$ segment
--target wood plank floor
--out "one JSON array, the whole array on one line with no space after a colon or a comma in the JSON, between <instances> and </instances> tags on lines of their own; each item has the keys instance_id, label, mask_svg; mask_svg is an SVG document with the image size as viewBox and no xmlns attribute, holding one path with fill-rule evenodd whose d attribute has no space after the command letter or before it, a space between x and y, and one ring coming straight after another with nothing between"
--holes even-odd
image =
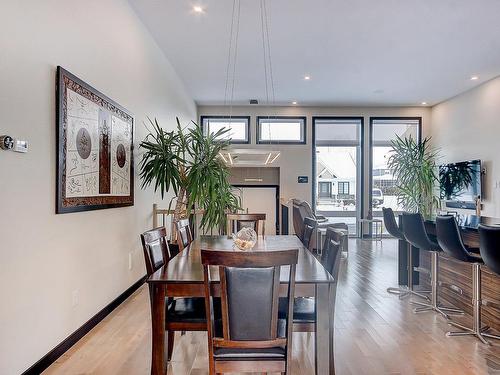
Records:
<instances>
[{"instance_id":1,"label":"wood plank floor","mask_svg":"<svg viewBox=\"0 0 500 375\"><path fill-rule=\"evenodd\" d=\"M385 292L386 288L397 284L396 241L387 239L382 242L351 239L349 257L343 260L337 296L335 343L336 375L390 374L500 374L500 342L495 342L488 348L472 338L445 338L448 326L443 318L433 313L413 314L408 301L401 301L396 297ZM150 374L150 313L147 287L143 286L125 302L47 370L43 374ZM168 370L169 375L196 375L207 374L207 350L206 333L188 333L183 336L177 335L173 359ZM313 374L313 337L309 334L294 334L293 375Z\"/></svg>"}]
</instances>

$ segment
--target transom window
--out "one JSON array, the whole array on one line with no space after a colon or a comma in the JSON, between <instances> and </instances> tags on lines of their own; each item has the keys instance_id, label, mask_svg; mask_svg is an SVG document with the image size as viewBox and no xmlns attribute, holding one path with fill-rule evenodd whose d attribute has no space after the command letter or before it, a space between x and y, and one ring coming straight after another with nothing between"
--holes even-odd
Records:
<instances>
[{"instance_id":1,"label":"transom window","mask_svg":"<svg viewBox=\"0 0 500 375\"><path fill-rule=\"evenodd\" d=\"M306 144L306 117L269 117L261 116L257 118L257 143L279 144Z\"/></svg>"},{"instance_id":2,"label":"transom window","mask_svg":"<svg viewBox=\"0 0 500 375\"><path fill-rule=\"evenodd\" d=\"M220 139L230 139L230 142L234 144L250 143L249 132L250 117L242 116L202 116L201 119L202 128L205 134L216 133L222 128L231 129Z\"/></svg>"}]
</instances>

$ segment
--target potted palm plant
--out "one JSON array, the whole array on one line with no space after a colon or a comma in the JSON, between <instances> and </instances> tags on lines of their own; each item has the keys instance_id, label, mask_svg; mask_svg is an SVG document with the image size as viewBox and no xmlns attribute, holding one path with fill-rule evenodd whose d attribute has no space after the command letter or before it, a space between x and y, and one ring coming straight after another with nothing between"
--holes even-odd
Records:
<instances>
[{"instance_id":1,"label":"potted palm plant","mask_svg":"<svg viewBox=\"0 0 500 375\"><path fill-rule=\"evenodd\" d=\"M174 222L188 217L194 206L204 211L200 224L200 229L207 231L217 230L222 231L225 226L226 220L225 216L227 211L234 212L240 208L240 202L228 180L229 176L229 170L218 155L229 145L229 140L221 140L228 129L222 129L215 133L204 134L201 126L193 122L192 127L182 127L178 118L176 118L177 124L176 129L172 131L165 131L156 120L148 119L152 129L139 146L144 150L140 164L140 176L142 180L142 189L153 184L155 191L160 191L162 199L166 192L173 191L174 195L168 206L170 210L173 201L176 200L173 218Z\"/></svg>"},{"instance_id":2,"label":"potted palm plant","mask_svg":"<svg viewBox=\"0 0 500 375\"><path fill-rule=\"evenodd\" d=\"M429 218L433 213L435 208L439 206L439 201L435 194L435 190L438 179L436 174L438 151L432 148L430 144L430 137L426 137L423 141L419 142L412 137L408 137L402 138L398 136L391 142L392 148L387 164L396 180L396 192L398 203L405 211L414 212L420 212L425 218Z\"/></svg>"}]
</instances>

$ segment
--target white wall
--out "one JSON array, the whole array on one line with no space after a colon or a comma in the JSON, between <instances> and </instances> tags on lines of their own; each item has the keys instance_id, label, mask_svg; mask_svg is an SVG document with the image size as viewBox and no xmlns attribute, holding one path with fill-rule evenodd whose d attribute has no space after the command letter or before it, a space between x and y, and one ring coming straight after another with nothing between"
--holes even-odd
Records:
<instances>
[{"instance_id":1,"label":"white wall","mask_svg":"<svg viewBox=\"0 0 500 375\"><path fill-rule=\"evenodd\" d=\"M146 133L143 123L147 116L157 117L163 125L173 126L176 114L184 121L195 119L196 107L169 63L126 1L120 0L31 0L3 0L0 12L0 134L7 134L30 141L30 152L25 154L0 151L0 236L0 375L17 374L25 370L146 273L138 234L152 225L151 211L154 199L152 191L141 191L136 174L136 203L134 207L55 215L56 142L55 135L55 74L57 65L61 65L132 112L136 120L136 146ZM79 291L79 304L72 308L72 293L75 289ZM132 252L133 268L128 270L128 255Z\"/></svg>"},{"instance_id":2,"label":"white wall","mask_svg":"<svg viewBox=\"0 0 500 375\"><path fill-rule=\"evenodd\" d=\"M273 167L280 167L280 194L282 199L298 198L310 202L312 194L312 116L363 116L364 120L365 139L368 140L369 132L369 123L370 117L422 117L423 132L426 136L430 123L430 109L426 107L301 107L297 106L268 108L260 106L241 106L232 108L232 115L251 115L250 133L251 137L251 145L237 145L238 148L261 148L281 151L281 156L273 163ZM300 116L307 116L307 143L303 145L255 145L256 131L255 124L257 116L267 116L267 115ZM206 115L229 115L229 107L213 106L199 106L198 111L199 117ZM299 184L296 180L299 175L309 176L309 184ZM365 175L368 180L369 173L368 152L365 152ZM364 207L369 208L367 196Z\"/></svg>"},{"instance_id":3,"label":"white wall","mask_svg":"<svg viewBox=\"0 0 500 375\"><path fill-rule=\"evenodd\" d=\"M483 187L484 201L483 216L500 217L500 156L499 152L500 138L500 77L483 84L469 91L433 107L432 112L432 126L431 131L434 145L441 148L442 163L476 159L482 159L486 168L486 174ZM467 211L473 214L475 211Z\"/></svg>"}]
</instances>

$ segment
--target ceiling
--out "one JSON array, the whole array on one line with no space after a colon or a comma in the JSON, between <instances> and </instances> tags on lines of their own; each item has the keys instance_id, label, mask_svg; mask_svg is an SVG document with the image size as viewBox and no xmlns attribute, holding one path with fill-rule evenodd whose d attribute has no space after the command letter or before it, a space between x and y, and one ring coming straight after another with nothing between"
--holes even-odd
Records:
<instances>
[{"instance_id":1,"label":"ceiling","mask_svg":"<svg viewBox=\"0 0 500 375\"><path fill-rule=\"evenodd\" d=\"M500 74L500 1L496 0L375 0L267 0L270 17L270 39L276 98L277 104L288 105L295 100L300 105L419 105L423 102L433 105L467 90ZM184 82L190 94L198 104L221 104L224 99L224 93L232 7L233 0L128 0L132 5ZM266 101L259 0L241 0L241 17L234 97L234 104L247 104L250 98ZM203 13L195 13L193 6L202 6ZM305 75L311 75L310 81L303 80ZM470 80L472 75L477 75L480 79Z\"/></svg>"}]
</instances>

